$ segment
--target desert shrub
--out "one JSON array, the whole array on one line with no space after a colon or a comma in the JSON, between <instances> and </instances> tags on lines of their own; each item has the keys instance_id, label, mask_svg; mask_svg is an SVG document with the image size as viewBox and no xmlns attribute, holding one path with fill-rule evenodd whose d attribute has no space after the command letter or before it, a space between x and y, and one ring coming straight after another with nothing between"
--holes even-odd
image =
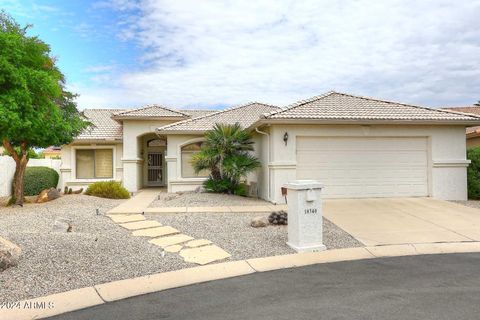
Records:
<instances>
[{"instance_id":1,"label":"desert shrub","mask_svg":"<svg viewBox=\"0 0 480 320\"><path fill-rule=\"evenodd\" d=\"M89 195L103 198L116 199L126 199L130 198L130 194L119 182L115 181L101 181L90 184L85 193L85 194Z\"/></svg>"},{"instance_id":2,"label":"desert shrub","mask_svg":"<svg viewBox=\"0 0 480 320\"><path fill-rule=\"evenodd\" d=\"M25 172L24 179L24 196L31 196L38 195L42 190L52 188L56 188L58 183L59 177L58 173L53 169L46 167L27 167Z\"/></svg>"},{"instance_id":3,"label":"desert shrub","mask_svg":"<svg viewBox=\"0 0 480 320\"><path fill-rule=\"evenodd\" d=\"M233 188L233 184L231 180L227 178L219 179L217 180L210 177L204 183L204 187L207 192L222 193L227 193Z\"/></svg>"},{"instance_id":4,"label":"desert shrub","mask_svg":"<svg viewBox=\"0 0 480 320\"><path fill-rule=\"evenodd\" d=\"M248 185L244 183L239 183L241 184L236 185L234 189L234 194L238 196L242 196L246 197L248 193Z\"/></svg>"},{"instance_id":5,"label":"desert shrub","mask_svg":"<svg viewBox=\"0 0 480 320\"><path fill-rule=\"evenodd\" d=\"M206 170L210 172L209 178L204 184L205 189L210 192L225 193L241 195L247 196L247 188L241 182L249 173L255 171L260 165L260 161L250 152L254 151L252 137L250 132L241 128L240 124L237 123L233 125L215 124L213 129L205 133L205 141L202 145L201 150L192 157L192 164L196 173Z\"/></svg>"},{"instance_id":6,"label":"desert shrub","mask_svg":"<svg viewBox=\"0 0 480 320\"><path fill-rule=\"evenodd\" d=\"M480 147L469 149L467 151L467 157L471 162L467 169L467 174L468 196L469 199L480 199Z\"/></svg>"}]
</instances>

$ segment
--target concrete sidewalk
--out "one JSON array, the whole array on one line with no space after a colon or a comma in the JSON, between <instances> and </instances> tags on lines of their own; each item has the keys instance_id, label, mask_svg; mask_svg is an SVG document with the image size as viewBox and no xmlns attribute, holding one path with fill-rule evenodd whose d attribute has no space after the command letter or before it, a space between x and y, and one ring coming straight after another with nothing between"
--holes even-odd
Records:
<instances>
[{"instance_id":1,"label":"concrete sidewalk","mask_svg":"<svg viewBox=\"0 0 480 320\"><path fill-rule=\"evenodd\" d=\"M145 209L149 206L151 202L153 202L160 192L165 192L165 188L147 188L149 189L144 189L140 191L134 196L128 200L124 202L106 213L110 214L139 214L143 213Z\"/></svg>"},{"instance_id":2,"label":"concrete sidewalk","mask_svg":"<svg viewBox=\"0 0 480 320\"><path fill-rule=\"evenodd\" d=\"M164 214L187 213L269 213L273 211L287 210L287 205L268 205L246 206L215 206L193 207L149 207L149 206L161 192L165 192L165 188L147 188L149 189L144 189L130 199L106 213L110 215L113 214Z\"/></svg>"},{"instance_id":3,"label":"concrete sidewalk","mask_svg":"<svg viewBox=\"0 0 480 320\"><path fill-rule=\"evenodd\" d=\"M287 205L263 205L259 206L220 206L198 207L156 207L146 208L143 212L150 214L163 214L186 213L270 213L273 211L286 210L288 209Z\"/></svg>"}]
</instances>

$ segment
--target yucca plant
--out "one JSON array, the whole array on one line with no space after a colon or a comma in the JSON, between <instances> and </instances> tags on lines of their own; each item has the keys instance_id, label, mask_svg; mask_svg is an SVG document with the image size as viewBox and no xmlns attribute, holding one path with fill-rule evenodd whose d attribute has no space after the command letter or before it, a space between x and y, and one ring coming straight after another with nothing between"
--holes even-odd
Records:
<instances>
[{"instance_id":1,"label":"yucca plant","mask_svg":"<svg viewBox=\"0 0 480 320\"><path fill-rule=\"evenodd\" d=\"M205 141L201 149L192 159L192 165L197 173L203 170L209 170L210 174L209 178L204 185L208 191L219 192L224 192L234 194L245 194L245 187L241 187L240 180L260 166L260 161L249 152L254 150L253 143L250 132L243 130L239 123L233 125L221 124L215 124L214 128L205 134Z\"/></svg>"}]
</instances>

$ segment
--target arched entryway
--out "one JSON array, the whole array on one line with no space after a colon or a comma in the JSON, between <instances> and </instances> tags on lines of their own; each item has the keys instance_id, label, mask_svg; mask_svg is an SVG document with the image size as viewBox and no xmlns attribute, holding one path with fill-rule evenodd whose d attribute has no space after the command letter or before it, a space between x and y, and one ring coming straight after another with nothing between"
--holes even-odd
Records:
<instances>
[{"instance_id":1,"label":"arched entryway","mask_svg":"<svg viewBox=\"0 0 480 320\"><path fill-rule=\"evenodd\" d=\"M167 141L166 137L160 137L152 133L153 134L148 134L142 137L143 141L142 146L144 163L143 168L143 187L156 187L165 186L167 182L165 157L167 145Z\"/></svg>"}]
</instances>

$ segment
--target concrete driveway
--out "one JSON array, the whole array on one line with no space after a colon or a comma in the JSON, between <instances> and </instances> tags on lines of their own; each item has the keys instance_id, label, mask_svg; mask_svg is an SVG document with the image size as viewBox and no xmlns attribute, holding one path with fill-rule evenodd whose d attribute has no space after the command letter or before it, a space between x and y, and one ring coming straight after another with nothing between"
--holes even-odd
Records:
<instances>
[{"instance_id":1,"label":"concrete driveway","mask_svg":"<svg viewBox=\"0 0 480 320\"><path fill-rule=\"evenodd\" d=\"M470 241L480 241L480 209L471 208L455 203L427 198L377 198L373 199L338 199L324 200L324 216L367 246L394 244L422 243Z\"/></svg>"}]
</instances>

